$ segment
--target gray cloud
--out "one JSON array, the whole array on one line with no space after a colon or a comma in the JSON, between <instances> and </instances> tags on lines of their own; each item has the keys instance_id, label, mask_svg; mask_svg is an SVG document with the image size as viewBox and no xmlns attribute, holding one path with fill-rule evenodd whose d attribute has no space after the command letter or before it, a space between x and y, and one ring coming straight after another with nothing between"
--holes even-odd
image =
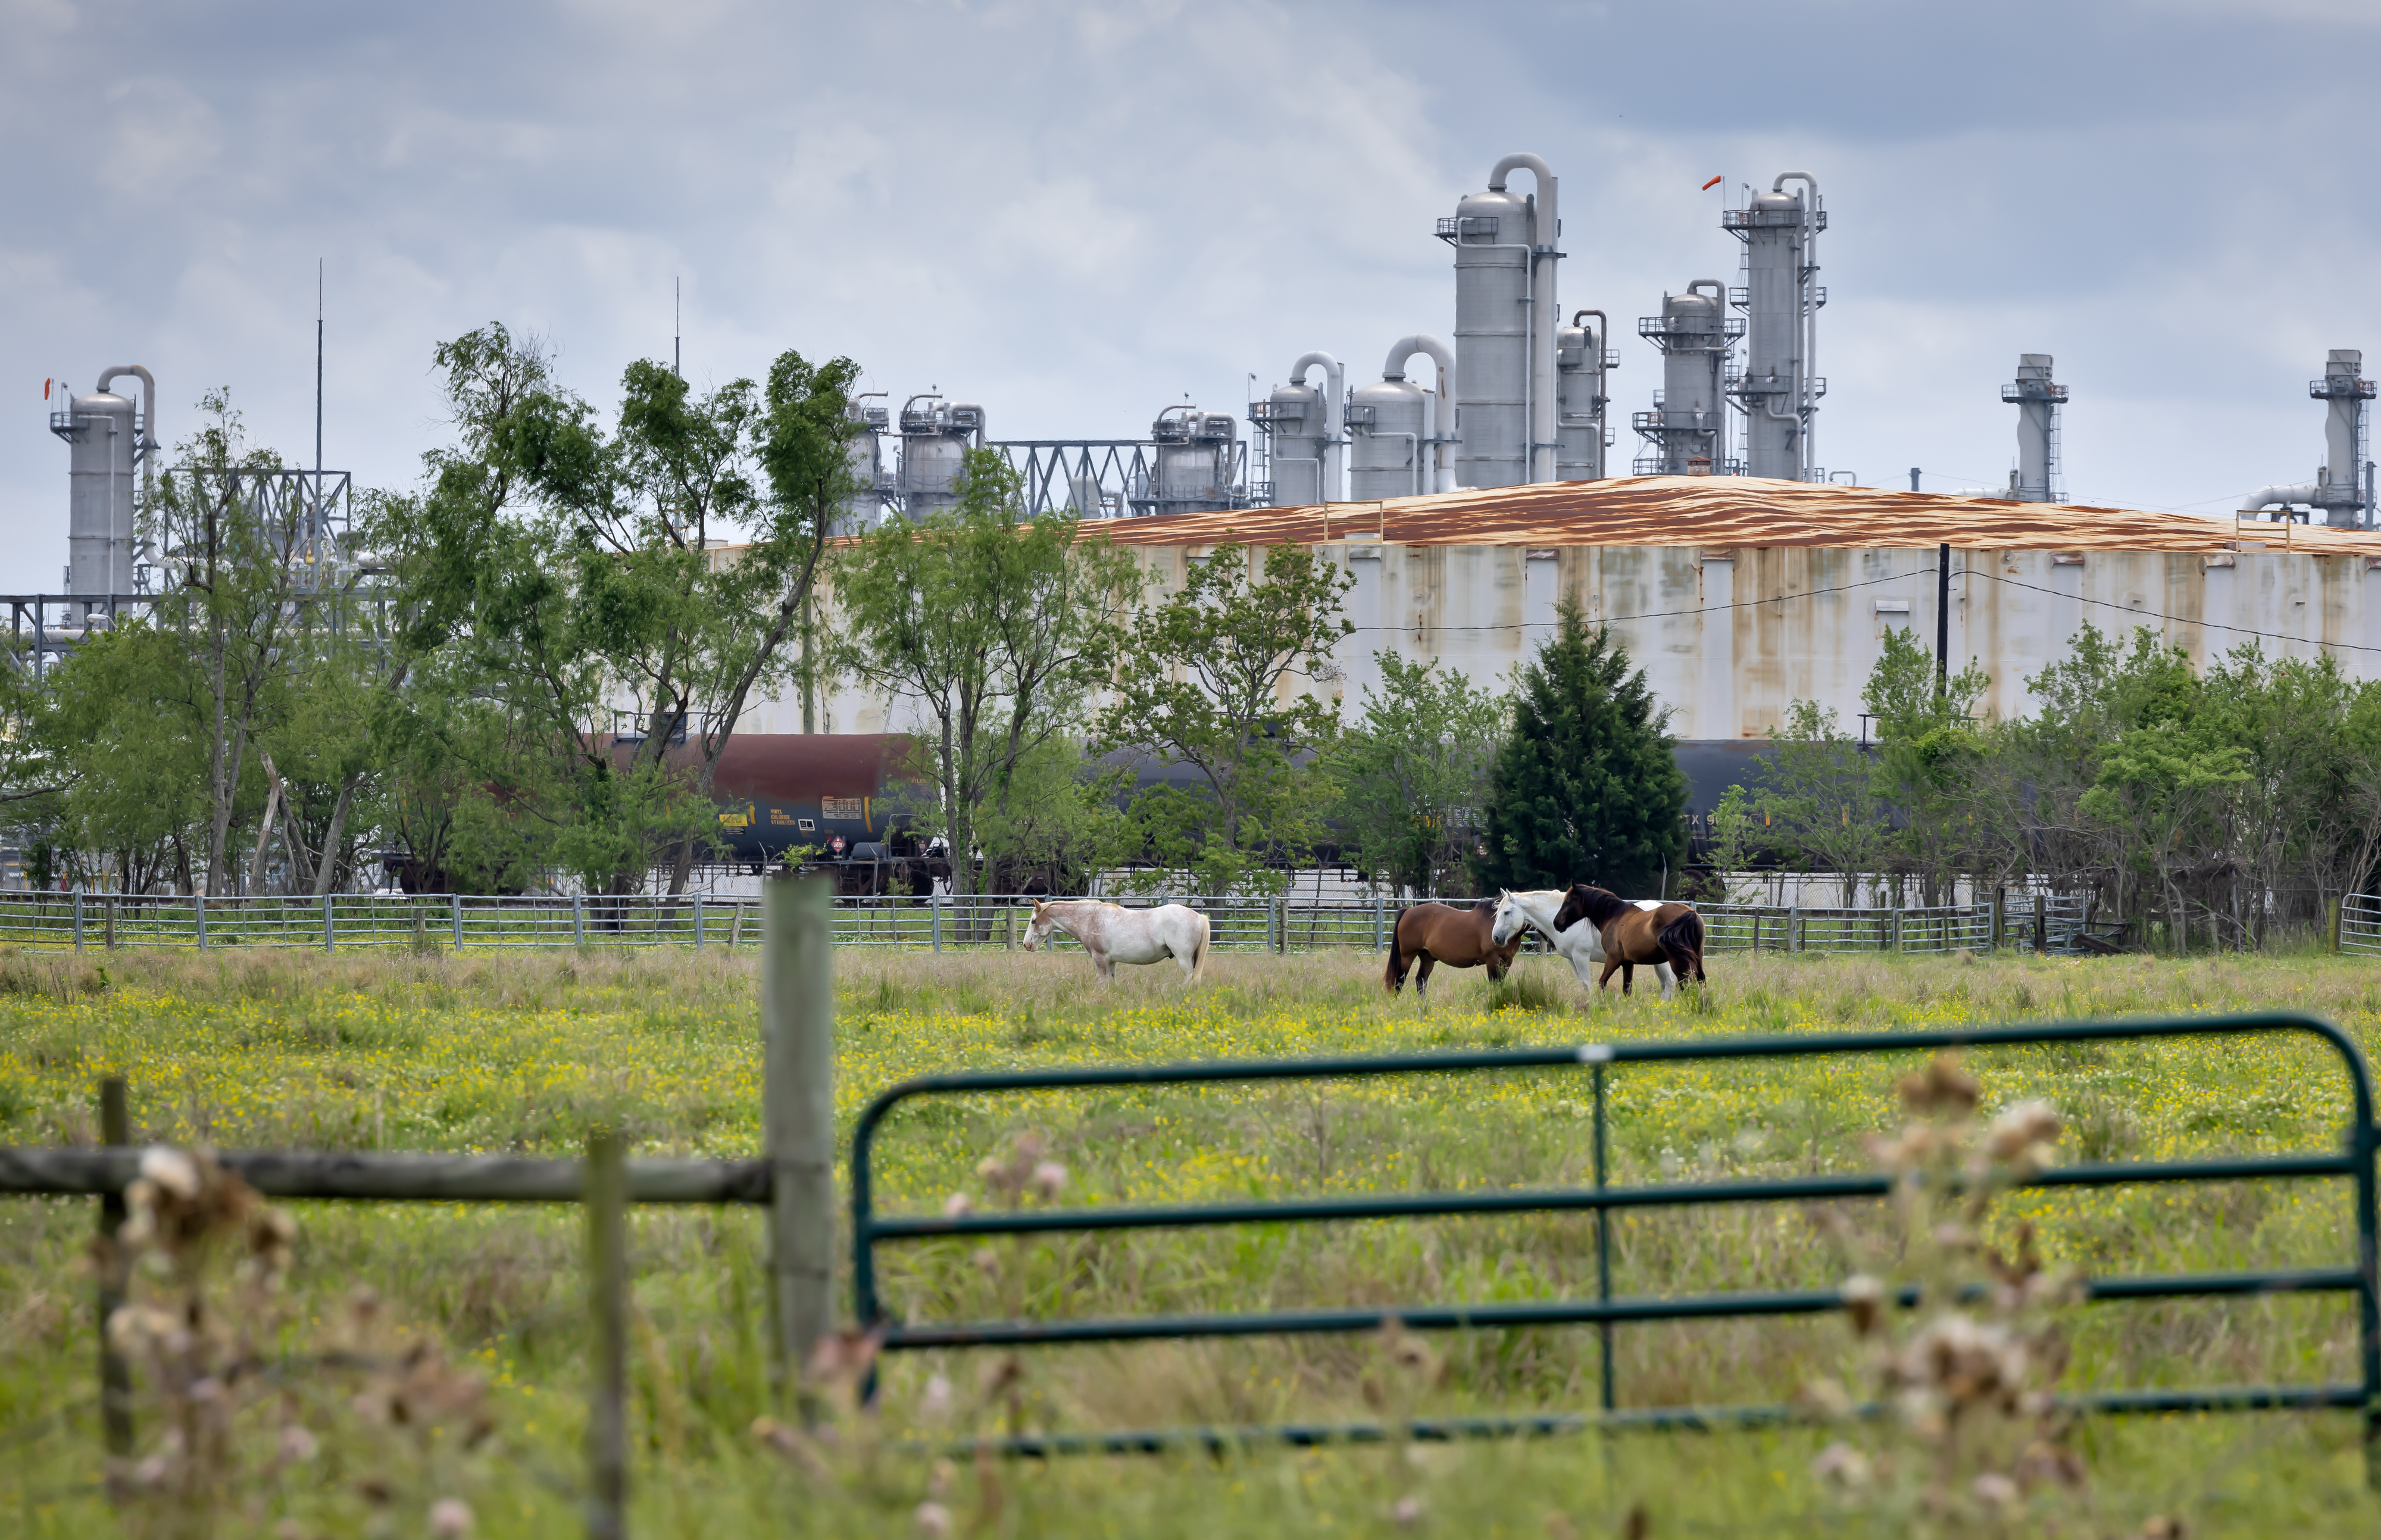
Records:
<instances>
[{"instance_id":1,"label":"gray cloud","mask_svg":"<svg viewBox=\"0 0 2381 1540\"><path fill-rule=\"evenodd\" d=\"M2375 216L2356 94L2380 51L2369 5L2094 2L1955 7L1857 0L1792 6L1114 4L605 5L341 8L271 4L98 8L0 0L0 121L18 151L0 170L0 335L20 407L0 439L0 532L10 588L54 587L64 553L65 457L38 411L38 381L138 361L157 369L173 435L203 386L229 385L259 438L311 455L314 260L329 271L328 459L378 484L404 484L438 431L427 355L435 341L493 318L553 338L569 381L602 398L633 356L667 356L672 276L685 277L688 373L701 380L755 373L782 348L859 358L882 389L942 388L987 406L997 436L1129 436L1182 395L1232 408L1310 347L1332 349L1367 379L1396 336L1452 327L1452 282L1431 225L1508 150L1537 149L1565 178L1566 304L1602 306L1624 324L1691 278L1735 271L1707 176L1763 183L1789 165L1816 172L1828 194L1823 458L1884 485L1923 464L1938 487L2006 476L2013 423L1996 394L2020 350L2050 350L2075 393L2065 433L2071 494L2135 505L2221 507L2247 487L2306 475L2320 454L2319 412L2302 392L2330 346L2381 347L2381 303L2362 278ZM1647 405L1657 360L1631 338L1615 383L1622 407Z\"/></svg>"}]
</instances>

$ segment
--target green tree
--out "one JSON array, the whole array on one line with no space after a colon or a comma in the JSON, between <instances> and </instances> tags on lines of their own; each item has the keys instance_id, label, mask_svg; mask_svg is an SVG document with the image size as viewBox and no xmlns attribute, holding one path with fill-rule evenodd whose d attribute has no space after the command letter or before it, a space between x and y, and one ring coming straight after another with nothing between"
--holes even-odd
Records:
<instances>
[{"instance_id":1,"label":"green tree","mask_svg":"<svg viewBox=\"0 0 2381 1540\"><path fill-rule=\"evenodd\" d=\"M2223 802L2249 778L2248 755L2241 747L2216 742L2191 723L2164 718L2125 731L2103 753L2094 785L2081 798L2082 810L2115 831L2130 867L2145 874L2162 897L2178 937L2187 911L2183 878L2207 848L2205 838Z\"/></svg>"},{"instance_id":2,"label":"green tree","mask_svg":"<svg viewBox=\"0 0 2381 1540\"><path fill-rule=\"evenodd\" d=\"M1868 753L1840 725L1836 713L1810 700L1789 702L1785 722L1772 728L1768 759L1756 797L1777 843L1796 852L1805 869L1827 873L1839 878L1844 906L1858 904L1860 877L1877 869L1889 842L1888 810L1877 794L1877 779Z\"/></svg>"},{"instance_id":3,"label":"green tree","mask_svg":"<svg viewBox=\"0 0 2381 1540\"><path fill-rule=\"evenodd\" d=\"M1366 686L1361 713L1332 747L1325 763L1337 796L1332 813L1357 864L1397 891L1435 897L1470 885L1468 864L1476 842L1477 812L1484 804L1508 705L1502 697L1474 686L1459 671L1405 660L1386 650L1374 655L1384 680L1379 693Z\"/></svg>"},{"instance_id":4,"label":"green tree","mask_svg":"<svg viewBox=\"0 0 2381 1540\"><path fill-rule=\"evenodd\" d=\"M290 668L304 653L299 627L327 624L326 607L339 597L309 565L308 510L303 497L272 495L279 458L246 443L240 416L221 389L201 397L202 427L179 449L180 464L162 477L154 512L171 582L157 608L160 629L188 639L205 683L208 815L201 839L206 892L230 892L235 870L233 826L244 808L263 803L263 780L253 754L281 701Z\"/></svg>"},{"instance_id":5,"label":"green tree","mask_svg":"<svg viewBox=\"0 0 2381 1540\"><path fill-rule=\"evenodd\" d=\"M1914 869L1923 884L1923 903L1948 903L1957 878L1972 855L1972 788L1987 743L1987 731L1972 718L1991 680L1973 660L1960 672L1938 682L1934 656L1900 628L1888 627L1862 697L1875 724L1875 750L1869 762L1877 798L1900 818L1888 845L1905 869Z\"/></svg>"},{"instance_id":6,"label":"green tree","mask_svg":"<svg viewBox=\"0 0 2381 1540\"><path fill-rule=\"evenodd\" d=\"M1100 534L1064 512L1026 519L1020 478L995 450L968 451L956 508L913 522L891 521L863 535L836 563L832 581L840 642L832 654L836 668L914 704L927 721L921 745L938 787L955 894L975 893L983 811L1006 798L1020 763L1062 735L1090 691L1114 671L1127 610L1139 587L1139 567Z\"/></svg>"},{"instance_id":7,"label":"green tree","mask_svg":"<svg viewBox=\"0 0 2381 1540\"><path fill-rule=\"evenodd\" d=\"M669 862L669 889L682 890L705 831L715 769L751 699L789 673L786 644L802 615L847 486L848 392L858 372L847 360L814 367L791 351L775 361L765 388L743 379L698 394L665 366L640 360L625 371L620 414L607 432L590 405L555 385L538 352L492 326L440 347L460 442L434 459L422 515L430 522L423 628L460 623L482 677L511 710L540 724L560 763L522 779L567 792L568 810L552 809L556 857L607 892L632 889L658 859Z\"/></svg>"},{"instance_id":8,"label":"green tree","mask_svg":"<svg viewBox=\"0 0 2381 1540\"><path fill-rule=\"evenodd\" d=\"M1642 670L1631 672L1628 654L1605 627L1590 629L1575 601L1565 599L1555 633L1520 672L1511 731L1496 756L1484 818L1486 854L1474 860L1483 889L1563 886L1584 879L1627 896L1651 895L1680 870L1685 853L1686 778L1676 762L1665 711L1655 705Z\"/></svg>"},{"instance_id":9,"label":"green tree","mask_svg":"<svg viewBox=\"0 0 2381 1540\"><path fill-rule=\"evenodd\" d=\"M42 836L65 855L69 875L95 883L111 869L124 891L142 894L169 886L188 892L200 874L212 808L209 790L212 692L204 669L185 638L138 617L87 642L51 673L49 690L31 723L31 736L48 748L48 764L63 772L64 783L49 800Z\"/></svg>"},{"instance_id":10,"label":"green tree","mask_svg":"<svg viewBox=\"0 0 2381 1540\"><path fill-rule=\"evenodd\" d=\"M1710 815L1711 843L1709 855L1712 870L1719 879L1718 903L1737 902L1737 887L1727 880L1750 871L1762 837L1763 827L1756 798L1740 784L1730 784Z\"/></svg>"},{"instance_id":11,"label":"green tree","mask_svg":"<svg viewBox=\"0 0 2381 1540\"><path fill-rule=\"evenodd\" d=\"M1337 727L1336 703L1299 691L1296 682L1330 677L1332 650L1353 630L1339 605L1352 581L1316 552L1297 544L1272 547L1258 565L1248 548L1227 543L1189 564L1183 585L1146 604L1134 621L1096 737L1102 745L1190 765L1200 777L1193 790L1153 786L1135 798L1133 814L1150 849L1164 870L1188 868L1203 892L1219 896L1239 888L1272 889L1280 880L1267 874L1267 858L1288 861L1309 847L1317 825L1312 756L1328 745Z\"/></svg>"},{"instance_id":12,"label":"green tree","mask_svg":"<svg viewBox=\"0 0 2381 1540\"><path fill-rule=\"evenodd\" d=\"M1128 848L1127 820L1117 803L1126 769L1101 764L1074 738L1050 738L1021 755L1000 796L982 808L977 837L985 856L988 886L1006 893L1039 888L1052 894L1082 894L1094 874L1122 858Z\"/></svg>"}]
</instances>

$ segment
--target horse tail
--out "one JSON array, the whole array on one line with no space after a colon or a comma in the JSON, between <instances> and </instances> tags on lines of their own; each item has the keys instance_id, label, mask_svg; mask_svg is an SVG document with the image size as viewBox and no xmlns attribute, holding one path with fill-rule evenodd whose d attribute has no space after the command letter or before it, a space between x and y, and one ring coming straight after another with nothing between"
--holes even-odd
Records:
<instances>
[{"instance_id":1,"label":"horse tail","mask_svg":"<svg viewBox=\"0 0 2381 1540\"><path fill-rule=\"evenodd\" d=\"M1194 984L1202 981L1204 959L1209 949L1211 927L1208 916L1203 911L1192 911L1197 923L1192 944L1190 980Z\"/></svg>"},{"instance_id":2,"label":"horse tail","mask_svg":"<svg viewBox=\"0 0 2381 1540\"><path fill-rule=\"evenodd\" d=\"M1671 960L1674 972L1681 978L1703 976L1702 962L1704 936L1703 926L1699 912L1689 910L1669 923L1658 935L1658 944Z\"/></svg>"},{"instance_id":3,"label":"horse tail","mask_svg":"<svg viewBox=\"0 0 2381 1540\"><path fill-rule=\"evenodd\" d=\"M1402 982L1402 948L1393 928L1390 939L1391 945L1386 950L1384 977L1384 987L1394 995L1398 991Z\"/></svg>"}]
</instances>

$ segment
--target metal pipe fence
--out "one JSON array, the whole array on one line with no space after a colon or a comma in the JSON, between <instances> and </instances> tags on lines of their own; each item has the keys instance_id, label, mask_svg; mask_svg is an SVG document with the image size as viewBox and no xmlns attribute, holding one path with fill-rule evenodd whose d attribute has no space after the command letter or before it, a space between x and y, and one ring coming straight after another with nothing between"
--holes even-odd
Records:
<instances>
[{"instance_id":1,"label":"metal pipe fence","mask_svg":"<svg viewBox=\"0 0 2381 1540\"><path fill-rule=\"evenodd\" d=\"M2381 895L2349 895L2341 900L2339 919L2338 944L2340 951L2363 955L2381 955Z\"/></svg>"},{"instance_id":2,"label":"metal pipe fence","mask_svg":"<svg viewBox=\"0 0 2381 1540\"><path fill-rule=\"evenodd\" d=\"M1407 1437L1545 1432L1575 1427L1667 1427L1785 1422L1797 1414L1787 1405L1619 1407L1612 1345L1615 1328L1641 1323L1826 1314L1845 1308L1837 1289L1748 1289L1695 1295L1614 1296L1611 1281L1611 1212L1886 1197L1893 1179L1877 1172L1622 1186L1608 1179L1608 1079L1627 1067L2211 1036L2290 1034L2312 1038L2336 1056L2350 1094L2352 1121L2334 1149L2291 1155L2079 1165L2043 1170L2023 1186L2057 1189L2289 1179L2346 1179L2354 1220L2353 1256L2333 1265L2088 1278L2083 1297L2095 1303L2192 1298L2263 1298L2277 1293L2350 1294L2356 1314L2357 1382L2102 1390L2070 1398L2077 1409L2110 1412L2344 1409L2363 1413L2369 1457L2381 1453L2381 1277L2376 1277L2375 1129L2372 1076L2361 1050L2339 1028L2309 1014L2281 1011L2230 1016L1989 1028L1630 1043L1433 1054L968 1072L918 1077L878 1094L860 1115L849 1163L854 1316L888 1351L1360 1332L1390 1328L1464 1331L1593 1325L1602 1337L1599 1412L1465 1421L1401 1429ZM1042 1092L1515 1072L1586 1073L1593 1109L1593 1183L1556 1189L1414 1192L1189 1204L885 1215L875 1205L872 1160L888 1116L914 1100ZM890 1307L879 1285L879 1250L891 1243L959 1239L1566 1212L1596 1216L1594 1297L1454 1303L1427 1302L1114 1317L1048 1316L952 1322L910 1319ZM1127 1452L1200 1444L1220 1448L1261 1438L1311 1444L1386 1436L1373 1424L1133 1430L986 1439L984 1446L1006 1453Z\"/></svg>"},{"instance_id":3,"label":"metal pipe fence","mask_svg":"<svg viewBox=\"0 0 2381 1540\"><path fill-rule=\"evenodd\" d=\"M756 936L759 898L697 894L607 896L336 895L327 898L139 896L79 892L0 892L0 945L41 948L129 947L387 948L739 946ZM1702 904L1708 952L1764 951L1942 953L2007 947L2070 952L2094 920L2090 898L2011 892L2000 903L1886 909ZM1129 907L1182 901L1208 914L1215 950L1237 951L1385 950L1400 911L1427 899L1320 900L1292 898L1161 898L1129 900ZM1024 895L838 897L833 910L834 940L838 946L1009 949L1022 938L1033 898ZM2381 955L2381 896L2350 896L2341 905L2341 949Z\"/></svg>"}]
</instances>

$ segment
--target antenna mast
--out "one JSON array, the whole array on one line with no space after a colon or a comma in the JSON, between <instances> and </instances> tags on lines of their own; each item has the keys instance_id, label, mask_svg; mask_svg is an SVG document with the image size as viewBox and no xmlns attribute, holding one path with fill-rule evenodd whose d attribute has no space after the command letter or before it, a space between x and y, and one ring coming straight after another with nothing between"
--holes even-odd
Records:
<instances>
[{"instance_id":1,"label":"antenna mast","mask_svg":"<svg viewBox=\"0 0 2381 1540\"><path fill-rule=\"evenodd\" d=\"M673 373L682 380L682 279L674 276L674 326Z\"/></svg>"},{"instance_id":2,"label":"antenna mast","mask_svg":"<svg viewBox=\"0 0 2381 1540\"><path fill-rule=\"evenodd\" d=\"M324 477L323 426L324 419L324 259L318 256L318 283L315 483L308 512L310 556L316 559L319 568Z\"/></svg>"}]
</instances>

